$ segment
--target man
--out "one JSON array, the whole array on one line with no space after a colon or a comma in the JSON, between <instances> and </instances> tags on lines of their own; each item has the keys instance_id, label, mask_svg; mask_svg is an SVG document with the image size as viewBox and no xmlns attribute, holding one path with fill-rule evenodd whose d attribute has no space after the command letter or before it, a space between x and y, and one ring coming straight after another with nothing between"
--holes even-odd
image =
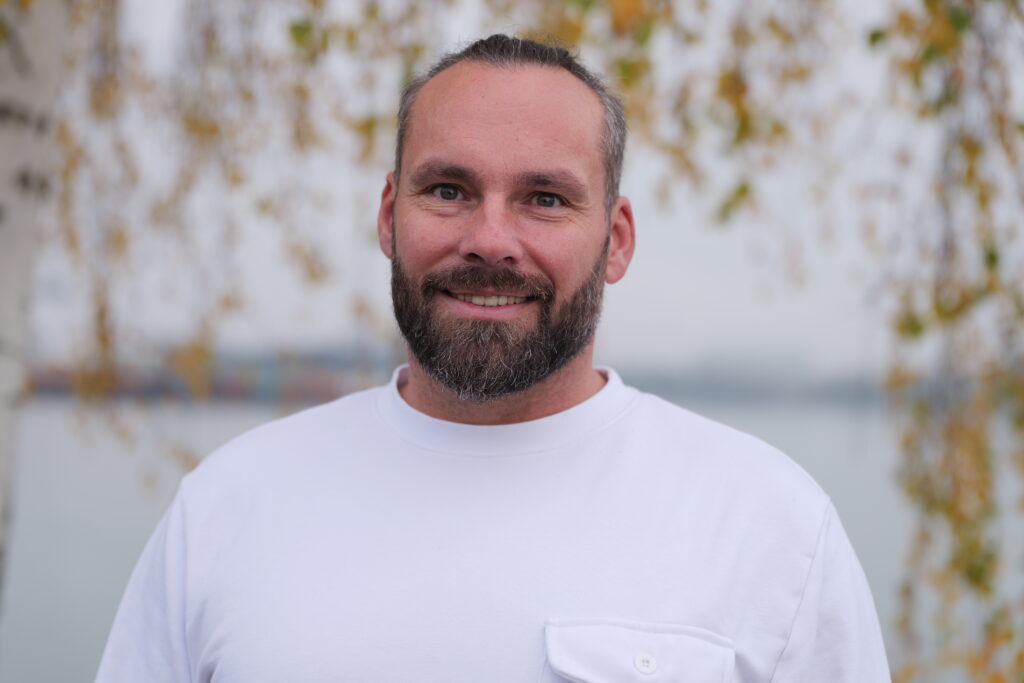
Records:
<instances>
[{"instance_id":1,"label":"man","mask_svg":"<svg viewBox=\"0 0 1024 683\"><path fill-rule=\"evenodd\" d=\"M402 95L395 169L387 178L377 219L381 248L391 260L394 308L411 355L389 386L362 392L256 429L220 449L189 476L144 552L123 600L101 665L98 681L336 682L474 682L637 681L870 683L888 680L884 649L866 581L828 498L795 463L758 441L624 386L614 372L592 367L593 337L604 284L624 276L634 248L634 223L630 202L617 194L625 132L621 106L594 77L562 49L498 35L447 57Z\"/></svg>"}]
</instances>

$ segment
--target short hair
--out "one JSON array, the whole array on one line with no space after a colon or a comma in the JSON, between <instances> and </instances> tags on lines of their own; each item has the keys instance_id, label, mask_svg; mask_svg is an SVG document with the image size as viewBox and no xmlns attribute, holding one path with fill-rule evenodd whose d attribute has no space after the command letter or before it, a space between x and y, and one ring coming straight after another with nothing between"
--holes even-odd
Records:
<instances>
[{"instance_id":1,"label":"short hair","mask_svg":"<svg viewBox=\"0 0 1024 683\"><path fill-rule=\"evenodd\" d=\"M621 101L609 90L600 77L586 68L569 50L554 44L547 44L528 39L512 37L502 34L495 34L479 40L460 51L448 53L425 73L411 80L402 91L399 104L395 160L396 177L400 174L403 149L413 105L419 92L427 82L443 71L461 62L467 61L478 62L501 68L509 68L527 65L537 65L563 68L584 83L599 98L604 114L603 144L605 179L605 210L610 213L618 196L627 131L627 126Z\"/></svg>"}]
</instances>

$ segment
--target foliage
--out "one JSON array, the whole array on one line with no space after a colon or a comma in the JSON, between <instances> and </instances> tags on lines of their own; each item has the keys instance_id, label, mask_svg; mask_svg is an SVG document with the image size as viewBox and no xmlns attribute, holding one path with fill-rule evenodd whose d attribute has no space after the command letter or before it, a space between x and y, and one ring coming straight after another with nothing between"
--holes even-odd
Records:
<instances>
[{"instance_id":1,"label":"foliage","mask_svg":"<svg viewBox=\"0 0 1024 683\"><path fill-rule=\"evenodd\" d=\"M1020 514L1024 500L1014 501L1012 470L1024 475L1024 270L1019 242L1020 217L1024 202L1024 139L1019 132L1021 84L1012 78L1018 66L1023 13L1018 2L926 2L893 7L888 21L868 36L875 50L885 50L893 73L893 101L911 108L920 124L936 130L939 152L932 174L932 191L917 222L907 227L908 241L921 263L897 282L902 301L894 325L899 350L889 378L894 399L906 416L901 478L907 494L920 512L920 525L904 590L901 626L908 641L920 648L923 605L933 605L943 644L942 659L907 662L897 680L934 680L940 660L979 681L1018 681L1024 679L1024 596L1007 594L1007 575L1020 574L1021 557L1006 556L999 532L1000 516Z\"/></svg>"},{"instance_id":2,"label":"foliage","mask_svg":"<svg viewBox=\"0 0 1024 683\"><path fill-rule=\"evenodd\" d=\"M941 669L959 671L978 681L1024 680L1024 597L1006 594L1008 573L1021 573L1021 558L1007 556L997 531L1000 518L1014 514L1005 472L1016 471L1024 481L1024 268L1018 234L1024 209L1024 121L1019 78L1022 11L1020 0L889 0L857 37L862 64L885 62L887 92L872 127L908 131L907 140L881 145L866 179L843 167L849 155L832 144L862 102L851 101L835 86L837 46L849 37L853 9L831 0L779 0L757 4L656 0L480 0L481 25L465 26L467 3L398 1L209 2L184 0L188 40L172 73L154 73L122 33L122 0L76 0L70 4L76 25L68 112L57 130L63 154L58 211L60 238L92 284L93 344L80 379L83 394L101 396L110 388L124 332L109 298L150 241L158 252L202 253L202 243L228 253L241 227L253 222L281 232L284 250L311 283L330 281L336 274L312 231L302 231L302 214L317 204L312 160L341 153L366 168L387 169L398 86L455 36L509 28L578 45L624 95L633 132L666 161L660 196L674 197L681 180L716 200L712 215L725 224L744 212L765 210L763 187L795 165L810 167L806 197L833 198L863 223L866 244L882 262L892 318L894 357L888 384L904 422L902 483L921 520L909 564L901 624L909 652L896 677L901 681L935 681ZM199 392L218 322L241 306L245 298L230 277L210 277L236 267L193 260L204 285L194 336L168 355ZM145 135L162 134L168 154L162 169L148 168ZM281 158L300 171L276 175L271 187L259 180ZM356 300L356 321L373 322L372 306ZM941 634L925 638L922 626L934 618ZM170 184L160 185L167 165L175 170ZM999 433L1002 417L1009 417L1009 432ZM364 239L357 225L349 239Z\"/></svg>"}]
</instances>

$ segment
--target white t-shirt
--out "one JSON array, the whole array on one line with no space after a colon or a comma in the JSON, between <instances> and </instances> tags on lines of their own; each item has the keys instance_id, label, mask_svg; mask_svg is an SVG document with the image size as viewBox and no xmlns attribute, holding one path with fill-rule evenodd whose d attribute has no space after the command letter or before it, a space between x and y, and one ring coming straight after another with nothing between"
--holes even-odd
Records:
<instances>
[{"instance_id":1,"label":"white t-shirt","mask_svg":"<svg viewBox=\"0 0 1024 683\"><path fill-rule=\"evenodd\" d=\"M830 500L801 468L764 443L624 385L613 371L601 392L567 411L531 422L487 427L439 421L410 408L396 391L400 368L390 385L347 396L253 430L218 450L187 477L139 561L120 606L98 674L98 682L337 683L554 683L560 681L670 683L879 683L890 680L877 619L865 578Z\"/></svg>"}]
</instances>

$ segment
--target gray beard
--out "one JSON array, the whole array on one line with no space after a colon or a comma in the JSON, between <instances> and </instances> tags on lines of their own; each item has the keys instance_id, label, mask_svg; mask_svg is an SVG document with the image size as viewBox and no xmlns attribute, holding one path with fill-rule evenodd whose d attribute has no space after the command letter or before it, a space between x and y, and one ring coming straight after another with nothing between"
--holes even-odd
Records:
<instances>
[{"instance_id":1,"label":"gray beard","mask_svg":"<svg viewBox=\"0 0 1024 683\"><path fill-rule=\"evenodd\" d=\"M398 325L416 361L433 379L463 400L482 402L524 391L558 371L583 350L593 338L600 315L608 247L607 242L589 276L573 295L555 311L553 287L547 278L524 275L515 270L466 265L426 276L418 288L410 281L396 254L392 260L392 300ZM529 329L520 321L507 322L465 319L443 320L436 314L434 299L451 290L483 288L528 292L541 308L535 328Z\"/></svg>"}]
</instances>

